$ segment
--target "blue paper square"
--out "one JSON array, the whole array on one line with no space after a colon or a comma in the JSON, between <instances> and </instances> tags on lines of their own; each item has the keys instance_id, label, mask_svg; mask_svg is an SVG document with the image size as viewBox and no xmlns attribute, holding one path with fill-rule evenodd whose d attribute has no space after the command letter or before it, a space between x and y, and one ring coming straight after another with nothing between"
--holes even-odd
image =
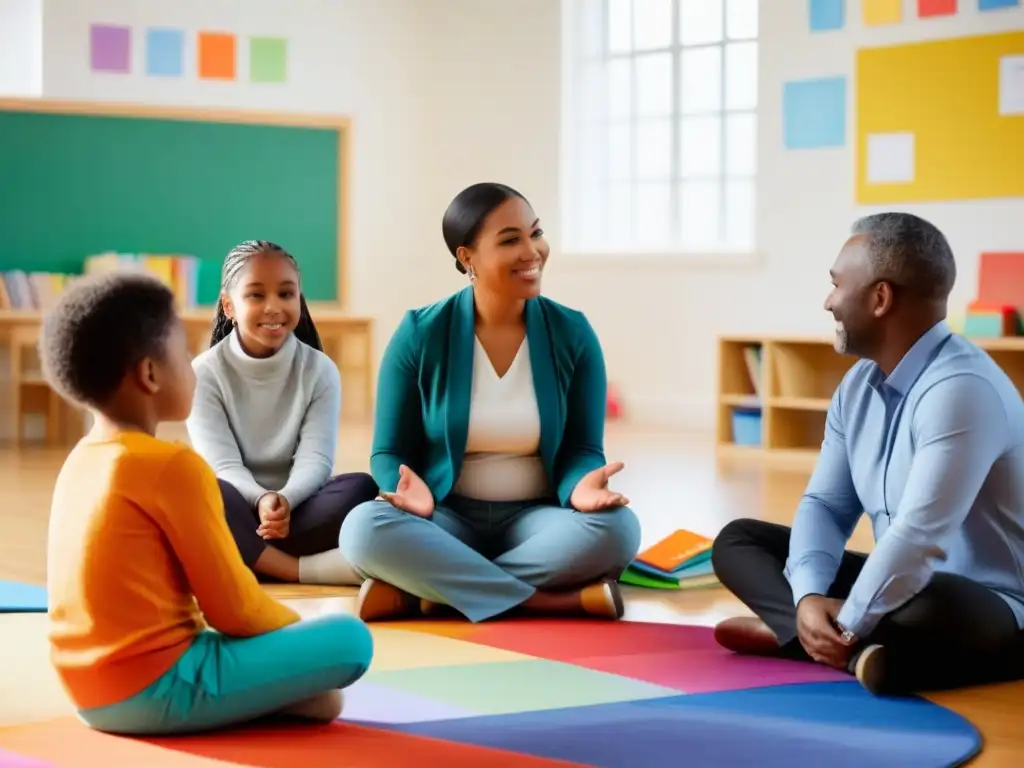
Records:
<instances>
[{"instance_id":1,"label":"blue paper square","mask_svg":"<svg viewBox=\"0 0 1024 768\"><path fill-rule=\"evenodd\" d=\"M979 11L987 11L1013 7L1018 7L1020 4L1020 0L978 0L978 7Z\"/></svg>"},{"instance_id":2,"label":"blue paper square","mask_svg":"<svg viewBox=\"0 0 1024 768\"><path fill-rule=\"evenodd\" d=\"M184 34L182 30L165 28L149 28L146 34L146 66L147 74L151 76L182 76L184 67Z\"/></svg>"},{"instance_id":3,"label":"blue paper square","mask_svg":"<svg viewBox=\"0 0 1024 768\"><path fill-rule=\"evenodd\" d=\"M48 594L45 587L36 585L7 581L0 581L0 613L7 613L46 612L48 604Z\"/></svg>"},{"instance_id":4,"label":"blue paper square","mask_svg":"<svg viewBox=\"0 0 1024 768\"><path fill-rule=\"evenodd\" d=\"M846 137L846 77L831 77L790 82L783 86L783 128L784 146L788 149L811 149L843 147Z\"/></svg>"},{"instance_id":5,"label":"blue paper square","mask_svg":"<svg viewBox=\"0 0 1024 768\"><path fill-rule=\"evenodd\" d=\"M811 31L820 31L839 30L843 28L845 21L845 0L809 0L809 23Z\"/></svg>"}]
</instances>

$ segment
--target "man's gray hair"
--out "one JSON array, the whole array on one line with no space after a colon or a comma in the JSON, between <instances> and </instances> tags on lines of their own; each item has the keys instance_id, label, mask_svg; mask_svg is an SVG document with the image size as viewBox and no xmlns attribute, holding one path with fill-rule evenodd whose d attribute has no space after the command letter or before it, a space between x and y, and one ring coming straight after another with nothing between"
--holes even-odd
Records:
<instances>
[{"instance_id":1,"label":"man's gray hair","mask_svg":"<svg viewBox=\"0 0 1024 768\"><path fill-rule=\"evenodd\" d=\"M865 236L875 278L888 281L927 299L943 301L948 298L956 279L956 268L954 256L947 240L941 231L928 221L908 213L886 212L863 217L856 221L851 234Z\"/></svg>"}]
</instances>

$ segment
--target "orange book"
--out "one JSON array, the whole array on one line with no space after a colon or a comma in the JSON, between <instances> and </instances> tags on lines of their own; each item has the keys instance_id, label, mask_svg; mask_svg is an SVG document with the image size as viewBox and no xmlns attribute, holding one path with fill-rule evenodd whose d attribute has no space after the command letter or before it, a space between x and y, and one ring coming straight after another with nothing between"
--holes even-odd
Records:
<instances>
[{"instance_id":1,"label":"orange book","mask_svg":"<svg viewBox=\"0 0 1024 768\"><path fill-rule=\"evenodd\" d=\"M688 530L680 529L639 554L636 559L659 570L671 573L686 565L692 560L708 553L712 546L713 540Z\"/></svg>"}]
</instances>

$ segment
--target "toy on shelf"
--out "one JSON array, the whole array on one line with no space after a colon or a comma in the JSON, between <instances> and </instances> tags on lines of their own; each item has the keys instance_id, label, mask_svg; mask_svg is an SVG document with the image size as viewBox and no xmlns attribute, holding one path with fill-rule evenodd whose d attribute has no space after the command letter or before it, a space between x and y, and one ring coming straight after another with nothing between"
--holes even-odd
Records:
<instances>
[{"instance_id":1,"label":"toy on shelf","mask_svg":"<svg viewBox=\"0 0 1024 768\"><path fill-rule=\"evenodd\" d=\"M735 406L732 412L732 422L733 440L736 445L751 446L758 446L762 444L763 417L761 408L750 406Z\"/></svg>"},{"instance_id":2,"label":"toy on shelf","mask_svg":"<svg viewBox=\"0 0 1024 768\"><path fill-rule=\"evenodd\" d=\"M1024 252L985 252L979 256L977 297L968 306L963 326L963 335L976 338L994 338L1023 335L1024 331L1021 320L1024 309Z\"/></svg>"},{"instance_id":3,"label":"toy on shelf","mask_svg":"<svg viewBox=\"0 0 1024 768\"><path fill-rule=\"evenodd\" d=\"M974 301L968 307L963 328L963 335L976 338L995 338L1021 335L1021 326L1020 315L1014 306L1004 305L990 305Z\"/></svg>"},{"instance_id":4,"label":"toy on shelf","mask_svg":"<svg viewBox=\"0 0 1024 768\"><path fill-rule=\"evenodd\" d=\"M621 394L619 388L613 384L609 384L608 389L606 411L606 418L612 421L621 419L623 414L623 406Z\"/></svg>"}]
</instances>

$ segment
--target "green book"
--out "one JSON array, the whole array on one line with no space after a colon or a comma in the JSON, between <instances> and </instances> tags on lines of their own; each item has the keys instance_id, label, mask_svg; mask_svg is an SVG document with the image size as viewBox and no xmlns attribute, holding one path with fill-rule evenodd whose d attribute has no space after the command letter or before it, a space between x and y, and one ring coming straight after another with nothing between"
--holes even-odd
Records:
<instances>
[{"instance_id":1,"label":"green book","mask_svg":"<svg viewBox=\"0 0 1024 768\"><path fill-rule=\"evenodd\" d=\"M619 579L619 583L648 588L679 590L680 586L677 580L670 581L656 578L637 571L630 567L623 572Z\"/></svg>"}]
</instances>

